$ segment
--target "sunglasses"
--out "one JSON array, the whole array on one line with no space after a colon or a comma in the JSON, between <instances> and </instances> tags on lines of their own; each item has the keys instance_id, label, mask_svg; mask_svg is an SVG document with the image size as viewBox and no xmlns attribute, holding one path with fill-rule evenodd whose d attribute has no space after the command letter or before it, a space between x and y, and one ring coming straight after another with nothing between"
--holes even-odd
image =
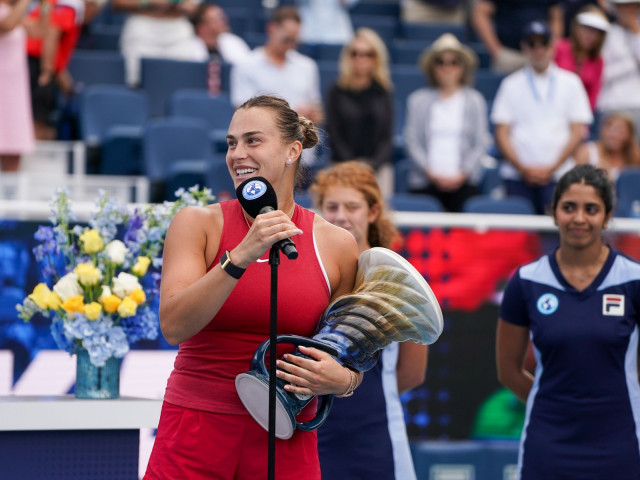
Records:
<instances>
[{"instance_id":1,"label":"sunglasses","mask_svg":"<svg viewBox=\"0 0 640 480\"><path fill-rule=\"evenodd\" d=\"M445 60L445 59L439 57L434 60L435 65L438 66L461 66L462 63L460 59Z\"/></svg>"},{"instance_id":2,"label":"sunglasses","mask_svg":"<svg viewBox=\"0 0 640 480\"><path fill-rule=\"evenodd\" d=\"M532 49L538 47L547 48L550 44L550 40L544 39L538 39L530 38L525 40L525 42L526 46Z\"/></svg>"},{"instance_id":3,"label":"sunglasses","mask_svg":"<svg viewBox=\"0 0 640 480\"><path fill-rule=\"evenodd\" d=\"M361 57L374 58L376 57L376 53L373 51L352 50L351 50L349 55L353 58Z\"/></svg>"}]
</instances>

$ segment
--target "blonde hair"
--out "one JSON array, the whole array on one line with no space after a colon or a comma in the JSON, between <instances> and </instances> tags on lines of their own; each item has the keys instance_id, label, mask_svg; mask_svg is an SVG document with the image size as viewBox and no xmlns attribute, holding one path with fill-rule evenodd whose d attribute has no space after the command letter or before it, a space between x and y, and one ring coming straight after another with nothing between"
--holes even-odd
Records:
<instances>
[{"instance_id":1,"label":"blonde hair","mask_svg":"<svg viewBox=\"0 0 640 480\"><path fill-rule=\"evenodd\" d=\"M382 247L389 248L396 242L400 240L400 234L392 222L372 168L366 163L355 161L340 162L332 167L320 171L310 189L314 202L314 207L320 211L324 202L326 194L331 187L337 186L351 188L362 193L370 209L379 204L379 215L369 226L367 236L368 243L372 247Z\"/></svg>"},{"instance_id":2,"label":"blonde hair","mask_svg":"<svg viewBox=\"0 0 640 480\"><path fill-rule=\"evenodd\" d=\"M378 34L372 29L366 27L362 27L356 30L353 40L342 48L339 60L339 74L337 83L340 87L348 89L352 88L353 78L354 78L353 65L350 58L350 54L353 44L357 40L364 40L370 45L375 53L375 57L376 65L372 73L373 80L382 86L385 90L390 91L392 88L392 84L389 71L389 58L388 51L384 42Z\"/></svg>"}]
</instances>

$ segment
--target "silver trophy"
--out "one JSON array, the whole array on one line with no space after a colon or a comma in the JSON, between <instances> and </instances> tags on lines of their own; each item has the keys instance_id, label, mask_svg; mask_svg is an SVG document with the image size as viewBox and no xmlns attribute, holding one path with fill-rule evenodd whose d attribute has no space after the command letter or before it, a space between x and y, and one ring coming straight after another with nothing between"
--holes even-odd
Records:
<instances>
[{"instance_id":1,"label":"silver trophy","mask_svg":"<svg viewBox=\"0 0 640 480\"><path fill-rule=\"evenodd\" d=\"M287 335L278 337L278 343L312 346L328 352L342 364L354 370L364 372L373 367L378 359L381 350L393 342L411 341L420 344L433 344L443 331L443 316L435 295L421 274L404 258L388 249L376 247L365 251L359 257L354 292L340 297L328 306L312 339ZM296 428L306 431L318 428L327 418L333 399L332 395L322 396L320 409L313 420L305 423L297 422L295 418L314 396L290 393L283 389L285 382L277 378L276 401L276 437L286 439L292 436ZM268 429L268 375L264 359L269 343L268 339L257 350L251 364L251 370L236 377L236 388L242 402L252 416L263 428ZM293 354L305 356L296 349Z\"/></svg>"}]
</instances>

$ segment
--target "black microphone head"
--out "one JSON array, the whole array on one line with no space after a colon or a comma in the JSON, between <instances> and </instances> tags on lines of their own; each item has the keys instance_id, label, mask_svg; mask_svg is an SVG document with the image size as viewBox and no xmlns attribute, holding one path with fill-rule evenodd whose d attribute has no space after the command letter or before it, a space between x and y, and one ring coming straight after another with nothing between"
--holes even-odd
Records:
<instances>
[{"instance_id":1,"label":"black microphone head","mask_svg":"<svg viewBox=\"0 0 640 480\"><path fill-rule=\"evenodd\" d=\"M255 218L261 211L264 207L271 207L276 211L278 207L278 203L276 193L271 184L264 177L253 177L246 180L239 185L236 190L237 197L243 208L251 217Z\"/></svg>"}]
</instances>

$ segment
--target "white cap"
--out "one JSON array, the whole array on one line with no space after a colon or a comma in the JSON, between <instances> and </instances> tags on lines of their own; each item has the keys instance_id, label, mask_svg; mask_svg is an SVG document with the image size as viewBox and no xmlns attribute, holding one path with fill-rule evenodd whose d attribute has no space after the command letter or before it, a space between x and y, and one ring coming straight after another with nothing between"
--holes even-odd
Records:
<instances>
[{"instance_id":1,"label":"white cap","mask_svg":"<svg viewBox=\"0 0 640 480\"><path fill-rule=\"evenodd\" d=\"M585 12L577 14L576 18L578 24L593 28L604 32L608 31L610 24L608 20L603 16L593 12Z\"/></svg>"},{"instance_id":2,"label":"white cap","mask_svg":"<svg viewBox=\"0 0 640 480\"><path fill-rule=\"evenodd\" d=\"M640 3L640 0L610 0L615 4L627 4L636 3Z\"/></svg>"}]
</instances>

